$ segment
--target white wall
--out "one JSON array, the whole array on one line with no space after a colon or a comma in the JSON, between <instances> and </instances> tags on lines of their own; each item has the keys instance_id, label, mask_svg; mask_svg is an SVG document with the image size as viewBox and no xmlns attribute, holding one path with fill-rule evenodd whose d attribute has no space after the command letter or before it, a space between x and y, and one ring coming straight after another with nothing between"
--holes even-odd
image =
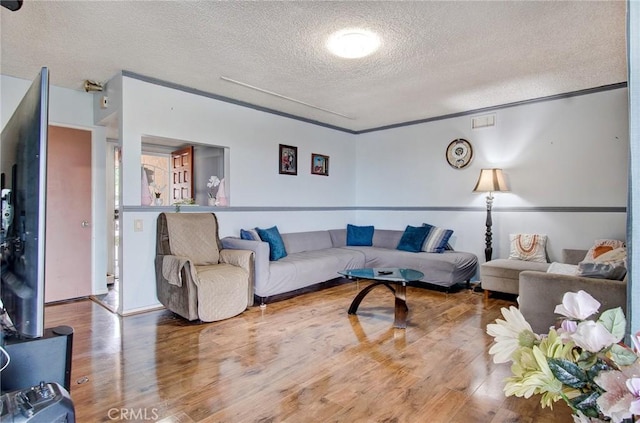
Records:
<instances>
[{"instance_id":1,"label":"white wall","mask_svg":"<svg viewBox=\"0 0 640 423\"><path fill-rule=\"evenodd\" d=\"M123 204L125 208L122 214L122 250L121 285L123 314L157 305L153 259L155 252L155 224L157 212L132 209L126 206L140 206L141 189L140 178L140 144L142 136L152 136L190 141L194 143L230 147L229 186L232 207L343 207L355 204L356 150L354 135L231 104L123 76L121 137L123 158ZM290 212L219 212L220 236L238 235L240 228L277 225L282 232L287 232L344 227L355 219L355 212L351 210L327 211L321 210ZM298 146L298 176L278 174L279 144ZM330 176L311 175L310 170L312 152L330 156ZM144 232L133 232L135 218L143 220Z\"/></svg>"},{"instance_id":2,"label":"white wall","mask_svg":"<svg viewBox=\"0 0 640 423\"><path fill-rule=\"evenodd\" d=\"M92 134L92 199L93 203L92 214L92 294L106 293L106 238L105 185L106 133L105 128L93 125L93 95L86 93L62 88L50 85L49 92L49 123L55 125L90 130ZM1 109L2 127L8 121L32 82L0 74Z\"/></svg>"},{"instance_id":3,"label":"white wall","mask_svg":"<svg viewBox=\"0 0 640 423\"><path fill-rule=\"evenodd\" d=\"M179 139L201 144L230 147L230 182L233 186L233 206L342 206L354 203L355 171L355 146L353 142L353 135L270 114L173 89L155 85L131 78L123 77L123 156L127 154L124 165L124 180L134 180L140 172L137 157L141 137L145 135ZM278 174L278 144L298 146L298 176ZM330 155L331 177L326 177L310 174L310 153ZM123 192L123 205L140 205L140 184L125 185Z\"/></svg>"},{"instance_id":4,"label":"white wall","mask_svg":"<svg viewBox=\"0 0 640 423\"><path fill-rule=\"evenodd\" d=\"M565 212L539 211L536 207L625 207L627 202L627 180L629 148L627 89L618 89L598 93L496 110L497 126L491 129L471 130L471 115L359 135L357 139L357 206L380 206L435 207L443 210L394 212L369 210L358 212L359 224L372 223L385 227L402 227L407 224L417 225L425 222L448 227L455 230L455 248L476 253L484 262L485 195L472 192L481 168L499 167L504 169L511 192L495 194L493 220L494 258L509 255L508 233L527 232L546 233L549 237L549 255L552 260L560 260L561 248L588 248L596 238L612 238L625 239L626 213L594 213L588 209ZM474 147L474 159L468 167L460 170L450 167L445 158L446 147L455 138L466 138ZM452 211L457 206L463 211Z\"/></svg>"}]
</instances>

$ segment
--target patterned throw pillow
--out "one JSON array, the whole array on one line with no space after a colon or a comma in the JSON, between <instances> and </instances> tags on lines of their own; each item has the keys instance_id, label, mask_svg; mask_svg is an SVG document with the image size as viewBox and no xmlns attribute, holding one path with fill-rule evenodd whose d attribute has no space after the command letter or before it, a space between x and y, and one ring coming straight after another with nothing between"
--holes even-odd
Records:
<instances>
[{"instance_id":1,"label":"patterned throw pillow","mask_svg":"<svg viewBox=\"0 0 640 423\"><path fill-rule=\"evenodd\" d=\"M446 250L452 250L448 243L454 231L453 230L440 228L424 223L423 222L423 227L427 227L429 230L427 237L421 250L425 252L436 253L442 253Z\"/></svg>"},{"instance_id":2,"label":"patterned throw pillow","mask_svg":"<svg viewBox=\"0 0 640 423\"><path fill-rule=\"evenodd\" d=\"M270 261L276 261L282 258L287 256L287 254L284 243L277 227L277 226L270 227L272 228L264 229L256 228L261 240L268 243L270 247Z\"/></svg>"},{"instance_id":3,"label":"patterned throw pillow","mask_svg":"<svg viewBox=\"0 0 640 423\"><path fill-rule=\"evenodd\" d=\"M510 234L510 255L508 259L547 263L546 252L546 246L547 236L540 234Z\"/></svg>"},{"instance_id":4,"label":"patterned throw pillow","mask_svg":"<svg viewBox=\"0 0 640 423\"><path fill-rule=\"evenodd\" d=\"M605 253L625 246L625 243L623 241L611 239L597 239L594 244L588 251L583 261L593 262L595 258Z\"/></svg>"},{"instance_id":5,"label":"patterned throw pillow","mask_svg":"<svg viewBox=\"0 0 640 423\"><path fill-rule=\"evenodd\" d=\"M608 251L595 257L594 261L600 263L606 263L613 264L617 266L622 266L626 267L627 252L625 247L621 247Z\"/></svg>"}]
</instances>

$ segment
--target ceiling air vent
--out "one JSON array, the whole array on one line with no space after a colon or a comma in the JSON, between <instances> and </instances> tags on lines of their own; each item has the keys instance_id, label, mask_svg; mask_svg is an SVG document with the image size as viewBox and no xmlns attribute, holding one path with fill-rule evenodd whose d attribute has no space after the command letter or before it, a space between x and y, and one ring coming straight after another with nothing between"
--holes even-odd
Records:
<instances>
[{"instance_id":1,"label":"ceiling air vent","mask_svg":"<svg viewBox=\"0 0 640 423\"><path fill-rule=\"evenodd\" d=\"M490 114L488 115L478 116L472 118L472 129L477 129L493 127L496 125L496 114Z\"/></svg>"}]
</instances>

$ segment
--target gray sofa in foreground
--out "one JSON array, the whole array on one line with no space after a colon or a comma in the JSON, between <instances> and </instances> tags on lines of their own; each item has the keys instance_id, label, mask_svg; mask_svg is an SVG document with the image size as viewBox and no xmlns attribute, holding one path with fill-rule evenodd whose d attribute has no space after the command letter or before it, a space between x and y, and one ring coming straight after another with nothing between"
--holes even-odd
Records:
<instances>
[{"instance_id":1,"label":"gray sofa in foreground","mask_svg":"<svg viewBox=\"0 0 640 423\"><path fill-rule=\"evenodd\" d=\"M547 333L550 327L555 325L559 316L553 313L557 304L561 304L564 293L584 290L601 303L600 313L610 308L621 307L626 314L627 296L627 286L626 277L623 281L591 278L526 270L519 273L519 308L524 317L531 325L534 332L539 333ZM563 262L569 264L577 264L584 259L587 250L564 249L563 254Z\"/></svg>"},{"instance_id":2,"label":"gray sofa in foreground","mask_svg":"<svg viewBox=\"0 0 640 423\"><path fill-rule=\"evenodd\" d=\"M281 234L288 255L277 261L269 261L269 244L261 241L244 240L236 237L226 237L221 240L224 248L250 250L255 252L255 265L254 292L261 302L268 302L269 297L288 293L339 277L338 272L345 269L390 267L411 268L422 272L426 275L421 281L447 288L462 282L469 281L476 273L478 260L474 254L449 250L443 253L409 252L395 249L403 234L403 230L389 230L375 229L373 239L373 246L346 246L346 229L330 230Z\"/></svg>"}]
</instances>

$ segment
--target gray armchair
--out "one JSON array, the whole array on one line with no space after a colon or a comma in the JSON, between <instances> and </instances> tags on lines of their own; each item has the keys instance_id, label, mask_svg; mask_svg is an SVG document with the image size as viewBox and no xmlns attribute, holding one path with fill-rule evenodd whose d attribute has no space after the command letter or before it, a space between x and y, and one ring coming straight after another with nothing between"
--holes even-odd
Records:
<instances>
[{"instance_id":1,"label":"gray armchair","mask_svg":"<svg viewBox=\"0 0 640 423\"><path fill-rule=\"evenodd\" d=\"M252 251L223 249L219 238L217 217L212 213L162 213L158 216L155 266L156 272L156 286L158 300L168 309L189 320L214 321L225 319L240 314L249 306L253 304L254 253Z\"/></svg>"}]
</instances>

